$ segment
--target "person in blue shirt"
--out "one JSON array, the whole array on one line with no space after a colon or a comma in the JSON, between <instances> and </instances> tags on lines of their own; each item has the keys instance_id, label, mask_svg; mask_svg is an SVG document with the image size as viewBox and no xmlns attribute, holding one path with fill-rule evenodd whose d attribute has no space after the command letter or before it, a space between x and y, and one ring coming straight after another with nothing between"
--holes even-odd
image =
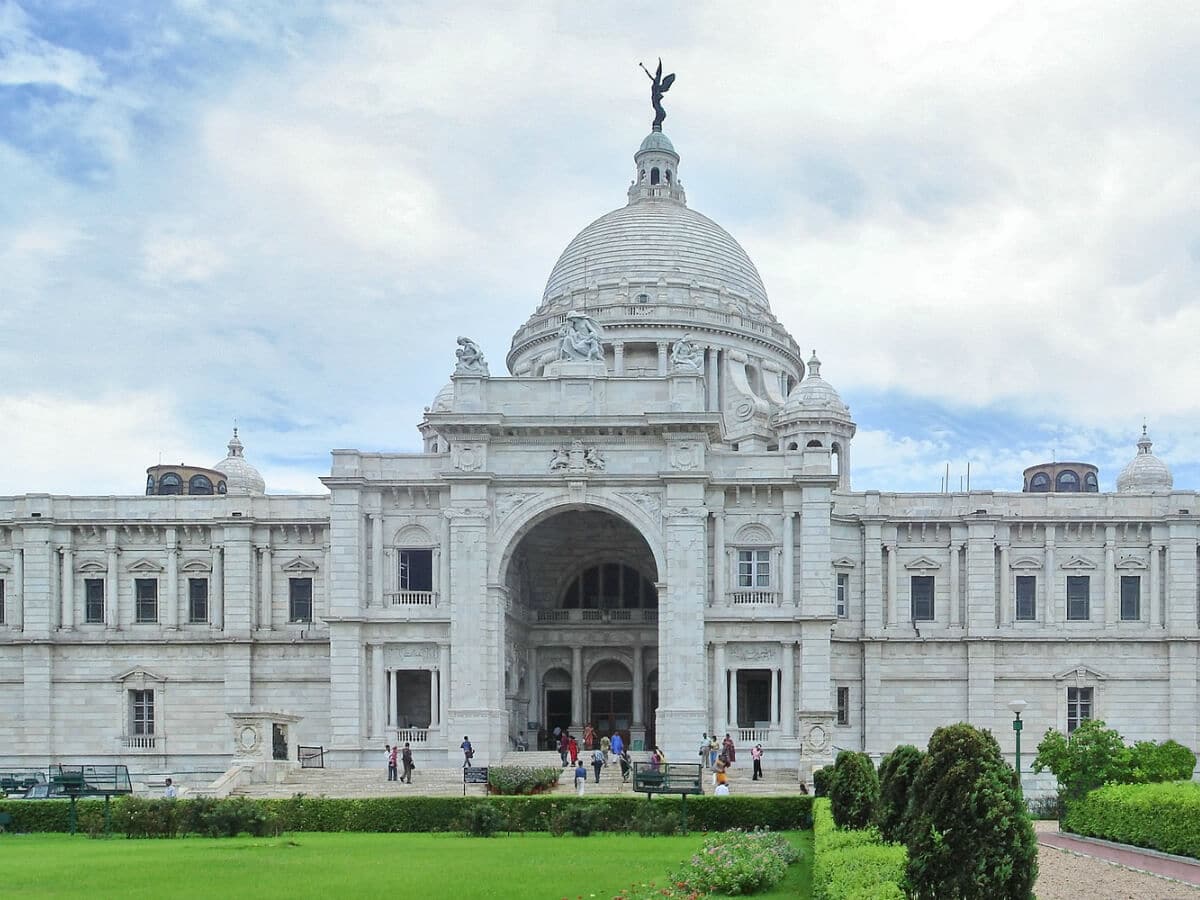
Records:
<instances>
[{"instance_id":1,"label":"person in blue shirt","mask_svg":"<svg viewBox=\"0 0 1200 900\"><path fill-rule=\"evenodd\" d=\"M624 750L623 740L619 732L614 732L611 738L610 749L611 753L617 757L620 757Z\"/></svg>"}]
</instances>

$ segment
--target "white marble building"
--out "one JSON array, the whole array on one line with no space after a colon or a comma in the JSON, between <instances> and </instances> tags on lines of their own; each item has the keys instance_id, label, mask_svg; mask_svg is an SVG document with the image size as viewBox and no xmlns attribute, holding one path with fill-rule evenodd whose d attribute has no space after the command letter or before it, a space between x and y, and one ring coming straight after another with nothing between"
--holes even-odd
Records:
<instances>
[{"instance_id":1,"label":"white marble building","mask_svg":"<svg viewBox=\"0 0 1200 900\"><path fill-rule=\"evenodd\" d=\"M898 494L855 490L850 478L855 423L837 393L773 314L755 266L730 234L686 205L675 148L656 130L639 147L627 204L596 220L571 241L551 273L541 303L512 339L507 376L492 376L475 343L460 339L456 371L421 422L422 454L333 451L327 496L270 496L237 442L191 494L114 497L23 496L0 498L0 767L63 760L125 761L138 771L222 770L232 755L231 716L264 709L299 715L292 741L326 747L334 766L376 765L383 743L409 739L426 761L451 760L468 734L486 763L543 727L595 725L663 746L672 759L690 758L702 732L732 732L740 744L762 742L778 765L819 765L839 747L884 752L900 742L923 743L935 725L963 719L992 729L1011 752L1009 700L1025 699L1028 749L1044 729L1099 715L1128 736L1198 744L1198 496L1176 489L1146 439L1111 495L1062 465L1015 493ZM149 489L178 487L156 466Z\"/></svg>"}]
</instances>

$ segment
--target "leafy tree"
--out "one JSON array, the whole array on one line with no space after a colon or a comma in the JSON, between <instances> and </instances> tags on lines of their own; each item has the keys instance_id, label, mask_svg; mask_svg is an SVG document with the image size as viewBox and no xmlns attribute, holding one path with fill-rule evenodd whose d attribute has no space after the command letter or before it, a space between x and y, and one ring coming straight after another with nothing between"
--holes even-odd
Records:
<instances>
[{"instance_id":1,"label":"leafy tree","mask_svg":"<svg viewBox=\"0 0 1200 900\"><path fill-rule=\"evenodd\" d=\"M1135 783L1150 783L1190 779L1196 764L1196 753L1172 739L1159 744L1151 741L1140 741L1135 743L1131 751L1131 781Z\"/></svg>"},{"instance_id":2,"label":"leafy tree","mask_svg":"<svg viewBox=\"0 0 1200 900\"><path fill-rule=\"evenodd\" d=\"M838 753L829 790L832 814L838 828L861 829L869 827L874 821L879 800L879 782L872 762L865 753L845 750Z\"/></svg>"},{"instance_id":3,"label":"leafy tree","mask_svg":"<svg viewBox=\"0 0 1200 900\"><path fill-rule=\"evenodd\" d=\"M1054 729L1049 729L1038 746L1033 768L1035 772L1050 771L1056 776L1060 787L1060 799L1066 804L1107 783L1129 783L1132 779L1132 753L1116 730L1107 728L1102 720L1090 719L1082 722L1068 737Z\"/></svg>"},{"instance_id":4,"label":"leafy tree","mask_svg":"<svg viewBox=\"0 0 1200 900\"><path fill-rule=\"evenodd\" d=\"M992 734L962 723L935 729L910 789L913 799L907 844L909 857L906 875L914 896L944 900L1030 900L1036 875L1036 840L1013 770L1002 758L998 744Z\"/></svg>"},{"instance_id":5,"label":"leafy tree","mask_svg":"<svg viewBox=\"0 0 1200 900\"><path fill-rule=\"evenodd\" d=\"M828 796L829 786L835 768L831 766L826 766L819 769L814 770L812 774L813 786L813 793L815 797L823 797Z\"/></svg>"},{"instance_id":6,"label":"leafy tree","mask_svg":"<svg viewBox=\"0 0 1200 900\"><path fill-rule=\"evenodd\" d=\"M881 761L878 773L880 784L880 797L878 822L882 837L887 841L901 842L905 840L908 822L912 783L924 755L922 751L912 745L905 744L897 747Z\"/></svg>"}]
</instances>

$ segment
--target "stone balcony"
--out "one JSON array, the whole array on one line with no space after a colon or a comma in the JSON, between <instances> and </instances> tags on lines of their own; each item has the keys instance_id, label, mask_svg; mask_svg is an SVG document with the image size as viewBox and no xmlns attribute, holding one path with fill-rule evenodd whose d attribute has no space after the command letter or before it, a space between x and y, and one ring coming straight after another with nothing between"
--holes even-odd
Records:
<instances>
[{"instance_id":1,"label":"stone balcony","mask_svg":"<svg viewBox=\"0 0 1200 900\"><path fill-rule=\"evenodd\" d=\"M569 624L591 624L606 625L619 624L642 625L658 625L658 609L538 609L532 611L532 623L548 625Z\"/></svg>"}]
</instances>

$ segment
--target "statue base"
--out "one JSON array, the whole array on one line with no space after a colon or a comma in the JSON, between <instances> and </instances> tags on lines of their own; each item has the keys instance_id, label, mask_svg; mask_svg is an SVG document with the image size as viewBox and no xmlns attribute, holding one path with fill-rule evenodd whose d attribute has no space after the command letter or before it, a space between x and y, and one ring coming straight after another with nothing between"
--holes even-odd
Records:
<instances>
[{"instance_id":1,"label":"statue base","mask_svg":"<svg viewBox=\"0 0 1200 900\"><path fill-rule=\"evenodd\" d=\"M606 377L608 372L606 363L602 360L557 360L546 365L544 371L544 377L551 378L576 377Z\"/></svg>"}]
</instances>

